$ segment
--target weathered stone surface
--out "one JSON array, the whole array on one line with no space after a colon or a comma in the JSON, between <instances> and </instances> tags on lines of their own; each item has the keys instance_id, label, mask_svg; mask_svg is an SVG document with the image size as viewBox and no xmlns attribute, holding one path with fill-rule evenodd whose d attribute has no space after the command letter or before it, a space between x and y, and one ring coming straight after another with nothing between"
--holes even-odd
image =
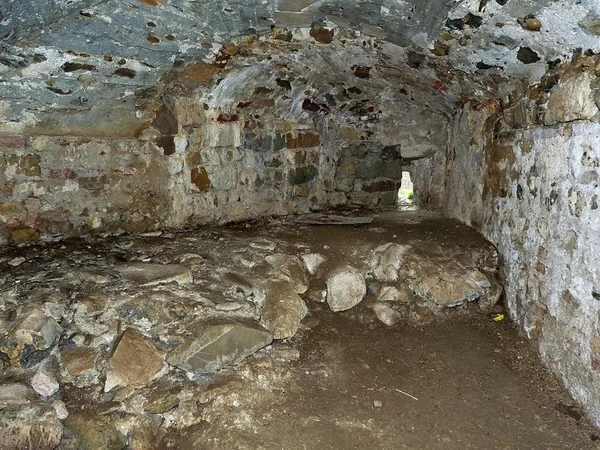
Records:
<instances>
[{"instance_id":1,"label":"weathered stone surface","mask_svg":"<svg viewBox=\"0 0 600 450\"><path fill-rule=\"evenodd\" d=\"M53 450L59 445L63 432L63 426L57 416L53 408L43 405L38 404L25 406L0 409L0 436L2 436L0 446L3 450L20 450L24 449L47 450Z\"/></svg>"},{"instance_id":2,"label":"weathered stone surface","mask_svg":"<svg viewBox=\"0 0 600 450\"><path fill-rule=\"evenodd\" d=\"M127 443L126 439L120 431L116 428L114 420L109 416L83 412L72 412L66 419L64 423L66 429L76 437L79 449L84 450L120 450L124 448Z\"/></svg>"},{"instance_id":3,"label":"weathered stone surface","mask_svg":"<svg viewBox=\"0 0 600 450\"><path fill-rule=\"evenodd\" d=\"M163 370L164 362L164 357L152 341L134 329L128 328L121 336L116 343L116 348L109 360L106 375L106 381L104 387L105 393L116 387L137 386L142 386L148 383Z\"/></svg>"},{"instance_id":4,"label":"weathered stone surface","mask_svg":"<svg viewBox=\"0 0 600 450\"><path fill-rule=\"evenodd\" d=\"M287 280L298 294L302 294L308 290L309 285L309 281L302 263L299 258L293 255L283 254L274 254L266 257L265 259L273 268L275 273L285 280Z\"/></svg>"},{"instance_id":5,"label":"weathered stone surface","mask_svg":"<svg viewBox=\"0 0 600 450\"><path fill-rule=\"evenodd\" d=\"M190 269L182 265L170 264L165 265L157 264L132 264L116 268L122 275L122 276L142 286L151 286L161 284L174 282L178 284L186 284L191 283L193 279Z\"/></svg>"},{"instance_id":6,"label":"weathered stone surface","mask_svg":"<svg viewBox=\"0 0 600 450\"><path fill-rule=\"evenodd\" d=\"M251 281L250 281L243 276L237 273L229 272L225 272L221 278L223 281L232 285L246 297L251 296L254 290L254 287Z\"/></svg>"},{"instance_id":7,"label":"weathered stone surface","mask_svg":"<svg viewBox=\"0 0 600 450\"><path fill-rule=\"evenodd\" d=\"M565 80L561 80L558 85L554 86L550 92L547 106L547 110L544 119L544 123L549 125L561 122L567 122L580 119L589 119L599 111L594 101L590 84L594 76L589 73L585 72Z\"/></svg>"},{"instance_id":8,"label":"weathered stone surface","mask_svg":"<svg viewBox=\"0 0 600 450\"><path fill-rule=\"evenodd\" d=\"M19 383L9 383L0 384L0 409L8 407L12 407L29 404L37 400L37 395L29 386Z\"/></svg>"},{"instance_id":9,"label":"weathered stone surface","mask_svg":"<svg viewBox=\"0 0 600 450\"><path fill-rule=\"evenodd\" d=\"M455 307L477 299L483 294L482 288L462 277L458 277L454 274L449 276L441 275L430 275L412 283L412 288L415 294L440 306L447 307Z\"/></svg>"},{"instance_id":10,"label":"weathered stone surface","mask_svg":"<svg viewBox=\"0 0 600 450\"><path fill-rule=\"evenodd\" d=\"M383 282L397 282L399 277L398 271L402 266L405 261L405 255L413 248L408 245L401 245L393 243L387 243L376 248L371 259L371 268L374 278Z\"/></svg>"},{"instance_id":11,"label":"weathered stone surface","mask_svg":"<svg viewBox=\"0 0 600 450\"><path fill-rule=\"evenodd\" d=\"M273 335L256 323L238 321L238 322L217 324L197 323L190 330L192 334L181 346L169 354L167 361L172 365L191 373L201 374L215 372L227 365L235 364L259 350L272 342Z\"/></svg>"},{"instance_id":12,"label":"weathered stone surface","mask_svg":"<svg viewBox=\"0 0 600 450\"><path fill-rule=\"evenodd\" d=\"M293 287L286 281L275 281L267 283L265 287L265 299L260 312L261 316L260 321L265 328L273 334L274 339L284 339L292 337L296 334L300 326L300 322L307 315L307 308L304 302L298 295Z\"/></svg>"},{"instance_id":13,"label":"weathered stone surface","mask_svg":"<svg viewBox=\"0 0 600 450\"><path fill-rule=\"evenodd\" d=\"M19 364L26 367L29 367L38 363L47 357L60 338L62 330L58 323L53 318L46 316L43 312L38 309L33 309L25 312L18 321L14 324L0 344L0 352L5 353L13 364Z\"/></svg>"},{"instance_id":14,"label":"weathered stone surface","mask_svg":"<svg viewBox=\"0 0 600 450\"><path fill-rule=\"evenodd\" d=\"M351 266L345 266L336 269L330 274L327 280L327 302L332 311L342 311L350 309L360 303L366 294L366 284L363 275L355 268Z\"/></svg>"}]
</instances>

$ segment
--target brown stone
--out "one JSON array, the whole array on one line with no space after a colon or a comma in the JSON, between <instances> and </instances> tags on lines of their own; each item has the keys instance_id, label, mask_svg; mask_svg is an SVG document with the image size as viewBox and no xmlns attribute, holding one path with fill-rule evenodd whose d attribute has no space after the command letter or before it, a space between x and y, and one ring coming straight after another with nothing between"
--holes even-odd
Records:
<instances>
[{"instance_id":1,"label":"brown stone","mask_svg":"<svg viewBox=\"0 0 600 450\"><path fill-rule=\"evenodd\" d=\"M211 185L210 178L209 180L208 174L204 168L200 167L201 168L193 168L191 171L191 182L202 192L206 192L210 189Z\"/></svg>"},{"instance_id":2,"label":"brown stone","mask_svg":"<svg viewBox=\"0 0 600 450\"><path fill-rule=\"evenodd\" d=\"M61 350L61 356L62 360L71 376L84 376L92 372L95 368L96 351L92 348L86 347L72 347Z\"/></svg>"},{"instance_id":3,"label":"brown stone","mask_svg":"<svg viewBox=\"0 0 600 450\"><path fill-rule=\"evenodd\" d=\"M19 203L15 202L5 202L0 204L0 222L3 222L8 225L13 225L24 222L27 218L27 211L25 207Z\"/></svg>"},{"instance_id":4,"label":"brown stone","mask_svg":"<svg viewBox=\"0 0 600 450\"><path fill-rule=\"evenodd\" d=\"M286 136L286 146L288 149L316 147L316 146L320 145L320 136L316 133L307 132L305 133L288 133Z\"/></svg>"},{"instance_id":5,"label":"brown stone","mask_svg":"<svg viewBox=\"0 0 600 450\"><path fill-rule=\"evenodd\" d=\"M23 243L35 241L39 240L40 236L40 233L38 229L27 227L13 229L11 229L10 232L12 239L17 243Z\"/></svg>"},{"instance_id":6,"label":"brown stone","mask_svg":"<svg viewBox=\"0 0 600 450\"><path fill-rule=\"evenodd\" d=\"M183 75L185 78L204 84L210 83L215 74L218 73L219 69L213 65L202 62L198 62L190 65L184 70Z\"/></svg>"},{"instance_id":7,"label":"brown stone","mask_svg":"<svg viewBox=\"0 0 600 450\"><path fill-rule=\"evenodd\" d=\"M324 44L328 44L332 42L334 34L334 30L330 30L322 27L315 27L310 29L310 35L318 42Z\"/></svg>"},{"instance_id":8,"label":"brown stone","mask_svg":"<svg viewBox=\"0 0 600 450\"><path fill-rule=\"evenodd\" d=\"M517 22L525 29L531 31L540 31L542 27L541 23L538 19L533 16L525 16L527 17L517 19Z\"/></svg>"},{"instance_id":9,"label":"brown stone","mask_svg":"<svg viewBox=\"0 0 600 450\"><path fill-rule=\"evenodd\" d=\"M160 2L157 0L140 0L140 2L151 6L160 6Z\"/></svg>"},{"instance_id":10,"label":"brown stone","mask_svg":"<svg viewBox=\"0 0 600 450\"><path fill-rule=\"evenodd\" d=\"M151 341L135 329L130 328L125 331L117 342L115 351L109 360L105 385L104 389L106 393L118 386L142 386L151 381L154 377L160 373L164 365L164 360L163 355Z\"/></svg>"}]
</instances>

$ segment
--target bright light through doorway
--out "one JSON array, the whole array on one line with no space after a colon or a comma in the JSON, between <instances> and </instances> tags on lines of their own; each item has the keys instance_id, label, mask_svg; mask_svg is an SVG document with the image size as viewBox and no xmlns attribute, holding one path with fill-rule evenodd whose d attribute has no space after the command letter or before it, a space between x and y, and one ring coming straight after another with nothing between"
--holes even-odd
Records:
<instances>
[{"instance_id":1,"label":"bright light through doorway","mask_svg":"<svg viewBox=\"0 0 600 450\"><path fill-rule=\"evenodd\" d=\"M407 170L402 172L401 186L398 192L398 200L399 204L412 204L413 202L412 197L413 199L413 184L411 180L410 174Z\"/></svg>"}]
</instances>

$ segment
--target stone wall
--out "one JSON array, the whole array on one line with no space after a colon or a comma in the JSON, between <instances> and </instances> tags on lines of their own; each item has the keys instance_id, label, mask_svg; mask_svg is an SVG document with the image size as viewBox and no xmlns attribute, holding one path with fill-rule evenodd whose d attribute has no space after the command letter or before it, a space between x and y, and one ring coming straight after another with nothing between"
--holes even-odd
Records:
<instances>
[{"instance_id":1,"label":"stone wall","mask_svg":"<svg viewBox=\"0 0 600 450\"><path fill-rule=\"evenodd\" d=\"M600 220L598 212L600 189L600 124L596 121L597 108L594 102L593 76L576 60L577 71L571 63L556 71L553 86L538 86L512 104L469 105L455 117L447 154L445 208L448 214L476 228L497 247L504 260L506 303L512 320L518 323L530 338L535 339L544 362L561 377L575 399L581 402L595 423L600 426Z\"/></svg>"}]
</instances>

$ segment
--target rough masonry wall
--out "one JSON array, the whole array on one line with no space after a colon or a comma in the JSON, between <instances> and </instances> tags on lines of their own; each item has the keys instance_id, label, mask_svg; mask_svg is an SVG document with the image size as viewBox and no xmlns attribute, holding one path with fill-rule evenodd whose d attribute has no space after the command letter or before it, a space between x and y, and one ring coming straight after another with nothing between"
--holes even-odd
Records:
<instances>
[{"instance_id":1,"label":"rough masonry wall","mask_svg":"<svg viewBox=\"0 0 600 450\"><path fill-rule=\"evenodd\" d=\"M268 216L302 213L329 207L395 205L404 164L414 159L443 151L449 105L428 107L428 100L439 94L436 88L422 94L409 84L414 76L377 70L378 58L402 58L403 50L360 35L326 33L324 44L303 30L285 32L278 31L268 38L253 37L224 47L212 61L199 60L168 73L155 87L136 91L136 124L126 121L114 131L95 124L83 130L75 120L71 129L51 129L22 125L0 134L0 243L21 242L97 232L142 231L229 222ZM78 65L76 72L88 71Z\"/></svg>"},{"instance_id":2,"label":"rough masonry wall","mask_svg":"<svg viewBox=\"0 0 600 450\"><path fill-rule=\"evenodd\" d=\"M474 105L465 109L455 118L449 142L445 209L449 214L476 228L497 247L504 260L506 302L511 316L538 345L544 362L560 376L575 398L583 404L596 424L600 424L600 219L598 212L600 189L600 124L596 121L595 82L594 68L596 59L575 62L553 73L555 85L538 87L519 100L522 121L515 121L514 105L504 105L503 112L498 104Z\"/></svg>"}]
</instances>

